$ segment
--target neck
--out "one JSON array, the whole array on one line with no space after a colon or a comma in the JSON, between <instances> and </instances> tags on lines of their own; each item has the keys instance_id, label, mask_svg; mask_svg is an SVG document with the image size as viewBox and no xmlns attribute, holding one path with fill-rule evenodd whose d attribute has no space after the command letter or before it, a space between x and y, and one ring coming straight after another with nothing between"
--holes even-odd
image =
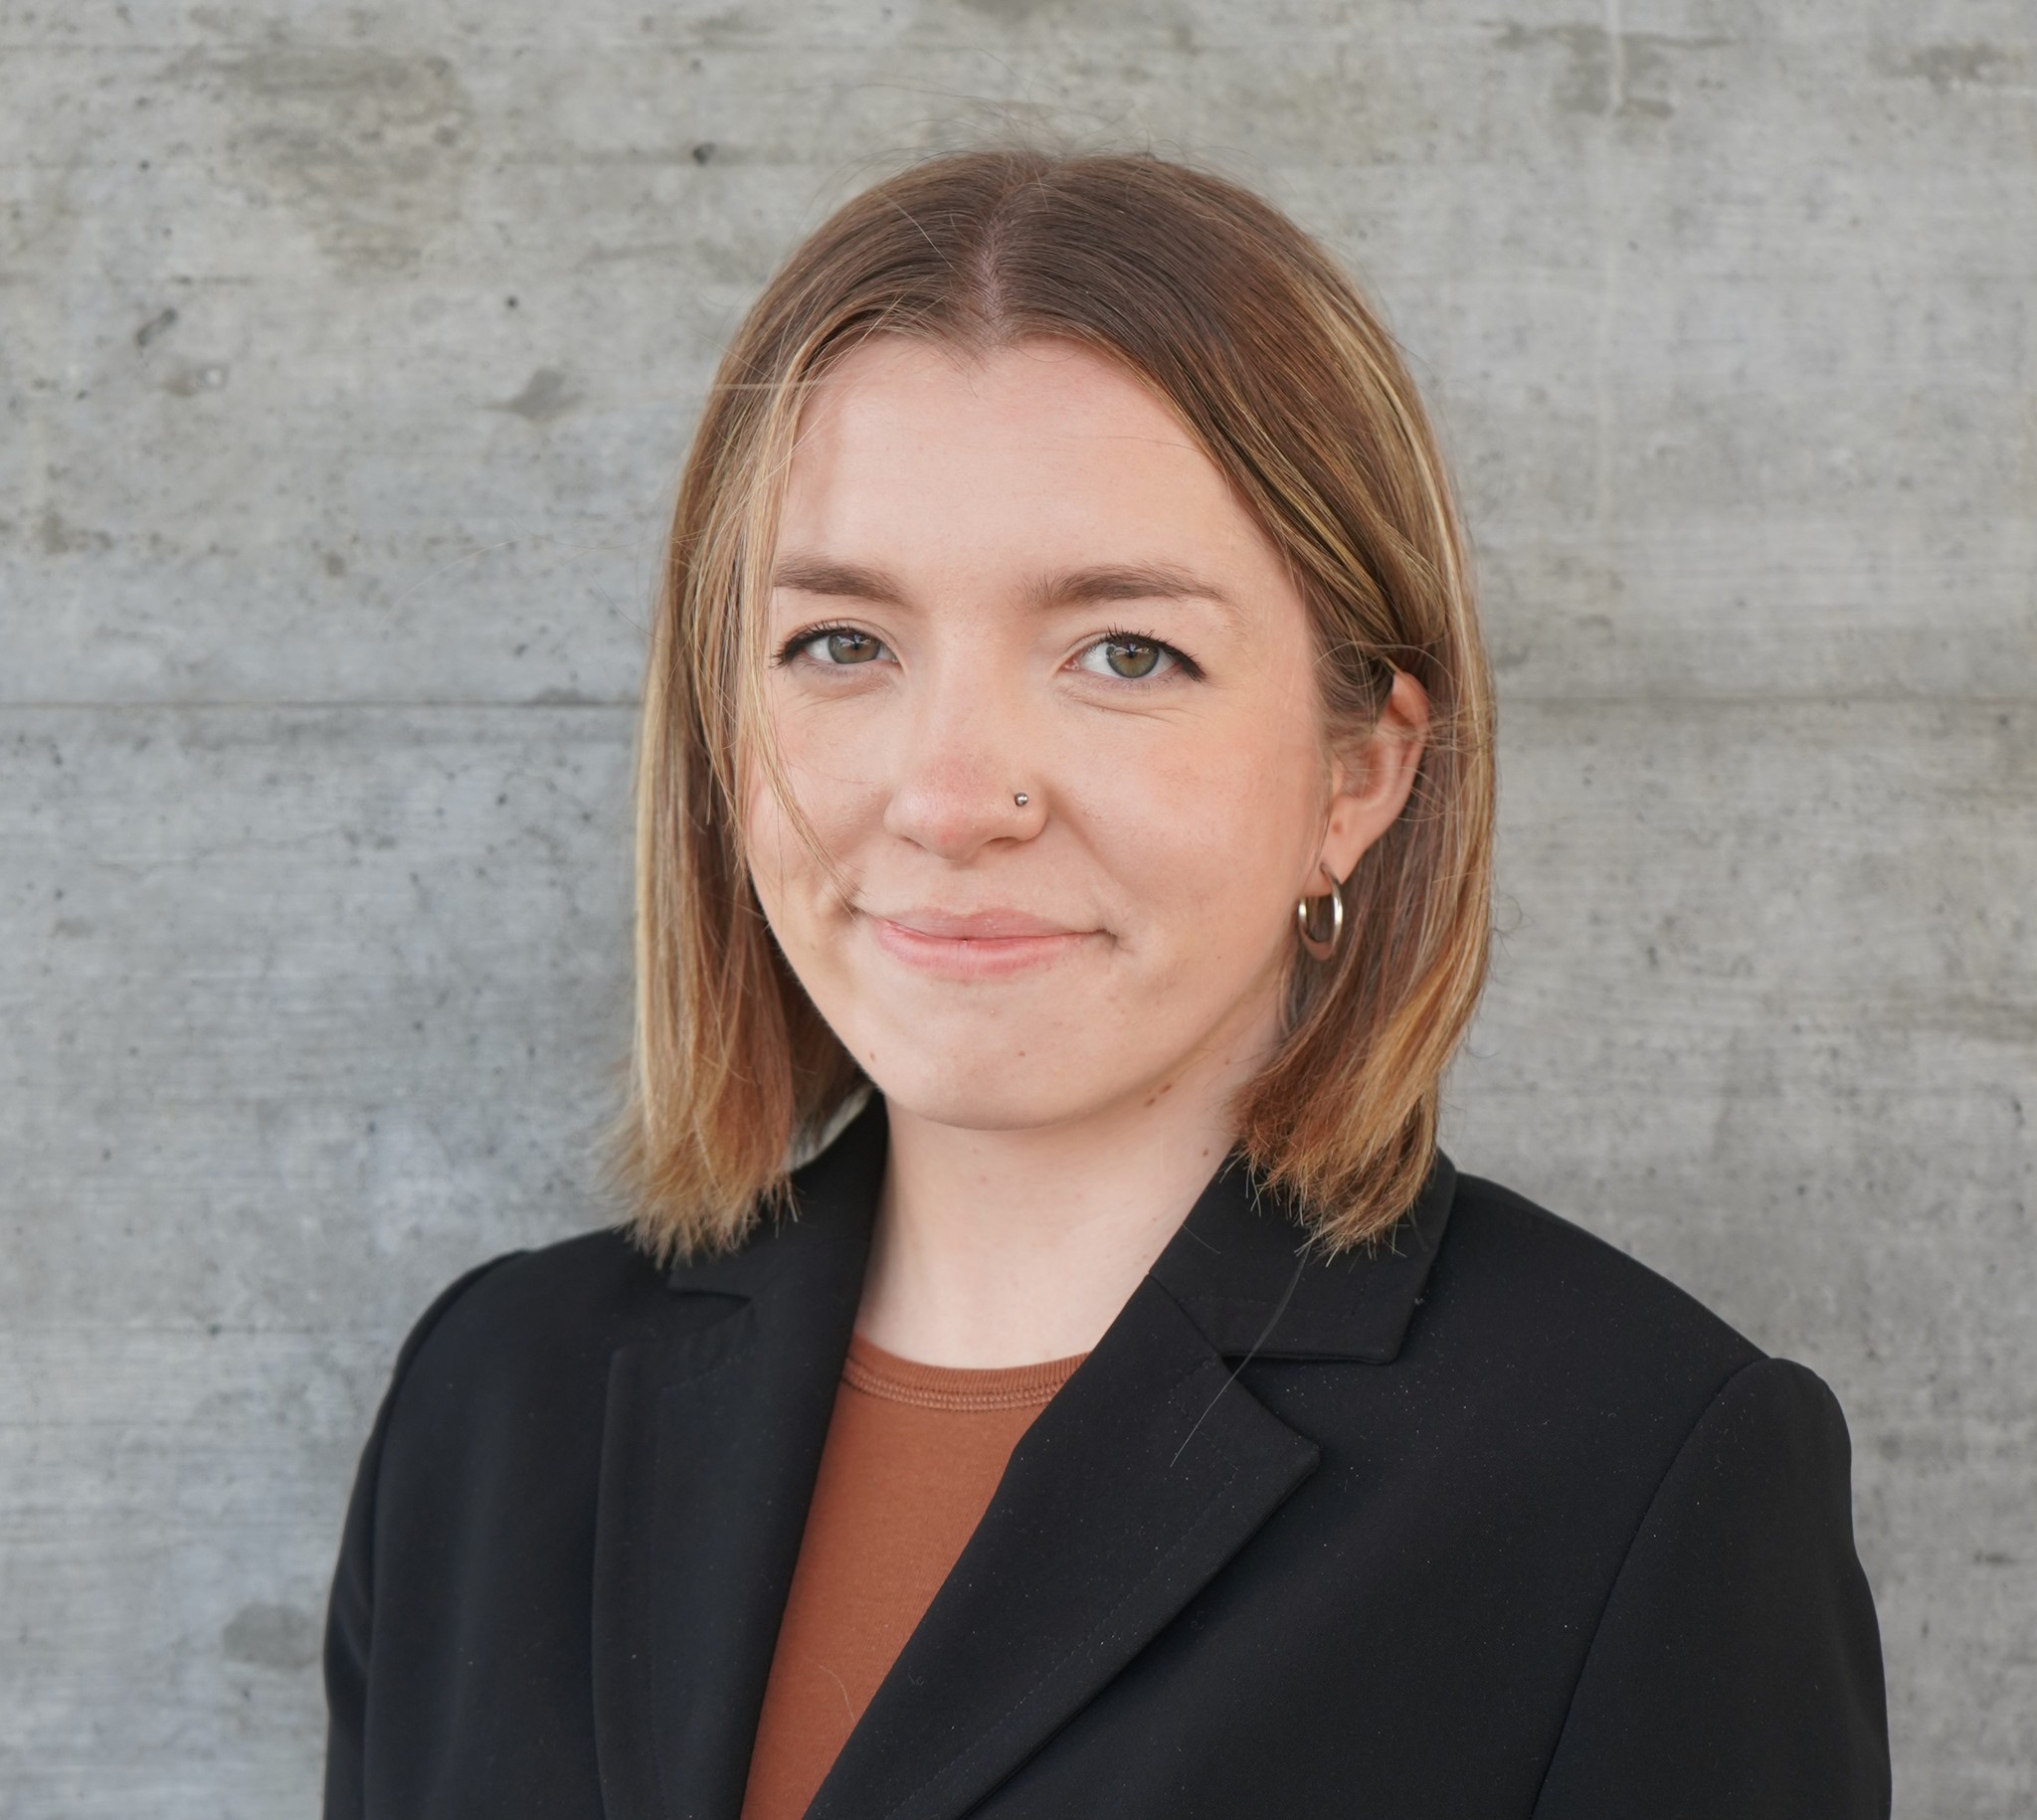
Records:
<instances>
[{"instance_id":1,"label":"neck","mask_svg":"<svg viewBox=\"0 0 2037 1820\"><path fill-rule=\"evenodd\" d=\"M1222 1042L1202 1062L1081 1118L1021 1129L981 1130L941 1124L888 1102L889 1150L856 1329L885 1351L928 1364L975 1368L1035 1364L1088 1351L1104 1333L1191 1208L1234 1141L1230 1102L1271 1044L1270 1026L1253 1041Z\"/></svg>"}]
</instances>

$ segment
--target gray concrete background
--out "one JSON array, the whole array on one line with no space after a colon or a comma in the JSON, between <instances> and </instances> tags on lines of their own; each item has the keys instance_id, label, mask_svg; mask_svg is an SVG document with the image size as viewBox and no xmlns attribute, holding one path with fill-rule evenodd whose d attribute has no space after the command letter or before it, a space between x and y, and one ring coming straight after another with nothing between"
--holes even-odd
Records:
<instances>
[{"instance_id":1,"label":"gray concrete background","mask_svg":"<svg viewBox=\"0 0 2037 1820\"><path fill-rule=\"evenodd\" d=\"M1904 1815L2027 1816L2037 1804L2037 1269L2031 1246L2037 973L2037 17L2026 0L1611 0L845 1L789 8L462 0L0 5L0 1810L13 1817L276 1816L311 1808L322 1730L314 1650L345 1486L400 1331L454 1270L602 1218L589 1155L625 1040L626 761L650 566L676 466L715 351L777 258L833 202L904 155L1004 123L1191 153L1261 186L1361 267L1412 351L1446 425L1476 535L1503 694L1505 941L1488 1009L1452 1094L1453 1152L1613 1237L1835 1384L1853 1422L1860 1542L1881 1602Z\"/></svg>"}]
</instances>

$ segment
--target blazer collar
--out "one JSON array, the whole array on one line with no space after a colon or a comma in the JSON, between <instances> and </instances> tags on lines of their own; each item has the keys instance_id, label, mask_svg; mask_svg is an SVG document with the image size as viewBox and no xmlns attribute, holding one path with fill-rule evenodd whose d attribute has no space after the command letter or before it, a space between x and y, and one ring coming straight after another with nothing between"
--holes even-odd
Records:
<instances>
[{"instance_id":1,"label":"blazer collar","mask_svg":"<svg viewBox=\"0 0 2037 1820\"><path fill-rule=\"evenodd\" d=\"M1151 1275L1183 1306L1217 1353L1233 1357L1346 1360L1385 1365L1396 1357L1427 1280L1454 1198L1456 1171L1448 1159L1437 1152L1424 1187L1409 1211L1382 1238L1334 1257L1321 1255L1286 1200L1260 1192L1240 1156L1229 1157L1152 1268Z\"/></svg>"},{"instance_id":2,"label":"blazer collar","mask_svg":"<svg viewBox=\"0 0 2037 1820\"><path fill-rule=\"evenodd\" d=\"M1181 1304L1215 1351L1225 1356L1389 1363L1396 1356L1427 1281L1454 1199L1456 1172L1450 1158L1437 1151L1425 1183L1412 1207L1381 1239L1330 1258L1312 1246L1290 1200L1262 1192L1239 1154L1227 1158L1152 1267L1150 1275ZM777 1275L854 1268L859 1292L885 1155L883 1101L875 1094L833 1145L795 1179L798 1216L736 1252L674 1267L673 1289L751 1295Z\"/></svg>"},{"instance_id":3,"label":"blazer collar","mask_svg":"<svg viewBox=\"0 0 2037 1820\"><path fill-rule=\"evenodd\" d=\"M1243 1357L1387 1362L1399 1347L1447 1216L1453 1174L1442 1160L1394 1243L1328 1261L1309 1254L1303 1232L1234 1160L1219 1171L1110 1329L1022 1438L982 1521L816 1795L809 1820L949 1820L972 1806L1101 1690L1237 1551L1317 1466L1319 1451L1236 1381ZM736 1820L764 1689L861 1287L885 1151L883 1108L875 1097L830 1149L795 1176L795 1211L736 1252L675 1269L672 1337L619 1350L612 1365L597 1532L594 1622L597 1736L605 1801L616 1820Z\"/></svg>"}]
</instances>

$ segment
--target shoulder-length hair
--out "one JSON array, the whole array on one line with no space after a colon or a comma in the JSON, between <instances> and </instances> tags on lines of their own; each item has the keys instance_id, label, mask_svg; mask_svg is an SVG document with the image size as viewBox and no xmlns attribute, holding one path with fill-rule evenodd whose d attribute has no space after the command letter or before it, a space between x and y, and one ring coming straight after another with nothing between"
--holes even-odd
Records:
<instances>
[{"instance_id":1,"label":"shoulder-length hair","mask_svg":"<svg viewBox=\"0 0 2037 1820\"><path fill-rule=\"evenodd\" d=\"M1432 1165L1441 1076L1471 1017L1487 965L1494 783L1490 684L1456 512L1433 432L1392 339L1347 275L1312 239L1264 200L1220 178L1148 155L1060 155L1002 147L937 157L850 200L795 251L747 315L719 368L682 476L651 634L637 762L636 1015L632 1087L616 1157L640 1240L661 1258L731 1247L785 1197L792 1157L819 1139L864 1081L777 950L750 882L742 842L744 783L761 774L786 787L763 726L764 612L781 503L804 399L840 356L875 335L906 335L977 353L1037 336L1072 340L1120 364L1172 406L1288 563L1315 623L1325 730L1331 742L1365 733L1401 668L1428 692L1432 721L1409 806L1344 884L1345 936L1330 961L1292 967L1284 1039L1232 1108L1247 1160L1331 1250L1375 1238L1411 1204Z\"/></svg>"}]
</instances>

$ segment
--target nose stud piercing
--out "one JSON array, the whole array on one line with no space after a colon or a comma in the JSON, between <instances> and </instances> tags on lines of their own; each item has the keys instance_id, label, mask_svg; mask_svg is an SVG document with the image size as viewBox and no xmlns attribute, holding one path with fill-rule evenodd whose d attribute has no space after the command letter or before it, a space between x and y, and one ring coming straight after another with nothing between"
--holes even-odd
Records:
<instances>
[{"instance_id":1,"label":"nose stud piercing","mask_svg":"<svg viewBox=\"0 0 2037 1820\"><path fill-rule=\"evenodd\" d=\"M1029 803L1029 796L1023 792L1015 793L1014 801L1017 807L1023 808Z\"/></svg>"}]
</instances>

